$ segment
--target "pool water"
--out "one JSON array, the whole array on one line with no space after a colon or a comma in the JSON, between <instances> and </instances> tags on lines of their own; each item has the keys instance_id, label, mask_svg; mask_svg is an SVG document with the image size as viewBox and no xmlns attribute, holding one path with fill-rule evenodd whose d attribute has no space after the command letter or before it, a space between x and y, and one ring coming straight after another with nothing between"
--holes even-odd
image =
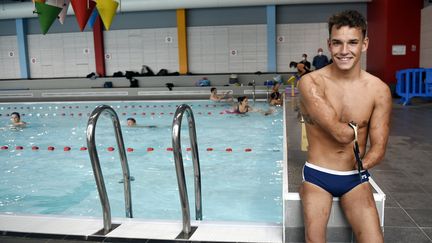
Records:
<instances>
[{"instance_id":1,"label":"pool water","mask_svg":"<svg viewBox=\"0 0 432 243\"><path fill-rule=\"evenodd\" d=\"M86 146L86 132L88 116L97 105L104 104L112 106L118 114L122 124L122 130L126 148L130 148L127 154L131 175L136 179L131 183L133 213L136 218L180 220L181 212L174 161L172 152L171 125L176 106L185 103L190 104L195 116L202 180L202 203L204 220L214 220L268 222L282 222L282 216L282 110L275 107L273 113L267 116L257 113L242 115L225 114L223 111L231 108L230 104L191 101L181 102L170 102L150 102L44 103L0 104L0 146L4 146L0 151L0 212L34 214L76 215L102 217L102 212L89 157L88 151L79 149ZM124 217L125 213L121 167L111 119L101 115L96 128L96 143L110 201L112 216L117 217ZM194 218L193 172L191 152L185 150L190 147L187 126L187 120L185 116L181 132L184 162L192 218ZM22 119L28 123L27 129L8 129L9 116L14 110L22 113ZM134 117L142 127L129 127L125 126L127 117ZM268 106L263 102L257 102L254 106L267 111ZM115 151L108 151L108 147L113 147ZM156 125L152 128L144 127L147 125ZM69 147L70 151L64 151L64 147ZM55 150L47 150L51 146Z\"/></svg>"}]
</instances>

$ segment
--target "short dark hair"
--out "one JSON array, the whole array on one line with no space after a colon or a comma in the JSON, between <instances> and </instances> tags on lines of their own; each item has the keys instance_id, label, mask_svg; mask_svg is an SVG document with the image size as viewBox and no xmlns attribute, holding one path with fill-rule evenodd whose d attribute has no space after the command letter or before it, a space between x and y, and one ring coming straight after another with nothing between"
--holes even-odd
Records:
<instances>
[{"instance_id":1,"label":"short dark hair","mask_svg":"<svg viewBox=\"0 0 432 243\"><path fill-rule=\"evenodd\" d=\"M338 29L344 26L348 26L351 28L360 28L362 32L363 36L363 38L366 37L367 25L367 24L366 20L362 14L355 10L347 10L333 15L329 18L328 23L329 36L331 36L331 32L334 25L337 29Z\"/></svg>"},{"instance_id":2,"label":"short dark hair","mask_svg":"<svg viewBox=\"0 0 432 243\"><path fill-rule=\"evenodd\" d=\"M240 104L242 102L248 97L244 96L240 96L242 97L238 97L237 100Z\"/></svg>"},{"instance_id":3,"label":"short dark hair","mask_svg":"<svg viewBox=\"0 0 432 243\"><path fill-rule=\"evenodd\" d=\"M136 120L135 119L130 117L131 118L127 118L127 121L131 120L132 121L135 123L136 123Z\"/></svg>"},{"instance_id":4,"label":"short dark hair","mask_svg":"<svg viewBox=\"0 0 432 243\"><path fill-rule=\"evenodd\" d=\"M15 115L19 118L17 119L20 119L20 114L17 112L13 112L9 115L13 116L11 115Z\"/></svg>"},{"instance_id":5,"label":"short dark hair","mask_svg":"<svg viewBox=\"0 0 432 243\"><path fill-rule=\"evenodd\" d=\"M212 92L217 89L214 87L212 87L210 91Z\"/></svg>"}]
</instances>

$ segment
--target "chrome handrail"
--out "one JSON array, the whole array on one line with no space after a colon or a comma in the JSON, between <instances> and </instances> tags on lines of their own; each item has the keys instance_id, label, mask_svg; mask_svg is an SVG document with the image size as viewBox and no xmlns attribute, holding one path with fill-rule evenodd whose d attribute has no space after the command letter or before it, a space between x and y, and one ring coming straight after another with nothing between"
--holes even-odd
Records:
<instances>
[{"instance_id":1,"label":"chrome handrail","mask_svg":"<svg viewBox=\"0 0 432 243\"><path fill-rule=\"evenodd\" d=\"M252 81L253 89L253 103L255 106L256 96L256 85L255 80Z\"/></svg>"},{"instance_id":2,"label":"chrome handrail","mask_svg":"<svg viewBox=\"0 0 432 243\"><path fill-rule=\"evenodd\" d=\"M196 135L195 121L192 110L188 105L184 104L178 107L174 115L172 130L172 135L173 151L180 197L183 221L183 233L187 234L191 233L190 216L189 202L187 192L181 148L180 134L183 115L185 111L187 114L189 129L189 135L191 142L192 154L194 173L195 199L195 206L196 220L202 220L202 208L201 185L201 176Z\"/></svg>"},{"instance_id":3,"label":"chrome handrail","mask_svg":"<svg viewBox=\"0 0 432 243\"><path fill-rule=\"evenodd\" d=\"M105 185L95 142L95 135L96 125L99 117L103 112L107 112L110 116L113 123L120 157L123 174L124 187L125 203L126 217L131 218L133 217L132 212L131 192L130 185L130 174L121 129L118 117L115 111L110 106L102 105L95 108L95 109L91 114L88 121L86 136L87 138L87 144L93 170L103 212L104 234L106 234L112 229L111 214L110 206Z\"/></svg>"}]
</instances>

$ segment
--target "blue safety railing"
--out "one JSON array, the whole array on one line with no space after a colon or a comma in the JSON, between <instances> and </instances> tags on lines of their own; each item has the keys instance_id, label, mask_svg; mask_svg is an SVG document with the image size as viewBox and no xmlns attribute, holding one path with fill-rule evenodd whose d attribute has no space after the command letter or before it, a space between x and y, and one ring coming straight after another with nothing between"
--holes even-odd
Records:
<instances>
[{"instance_id":1,"label":"blue safety railing","mask_svg":"<svg viewBox=\"0 0 432 243\"><path fill-rule=\"evenodd\" d=\"M396 92L401 98L400 102L404 105L408 105L413 97L425 97L432 98L432 68L418 68L416 69L406 69L398 71L396 73L397 82L396 87Z\"/></svg>"}]
</instances>

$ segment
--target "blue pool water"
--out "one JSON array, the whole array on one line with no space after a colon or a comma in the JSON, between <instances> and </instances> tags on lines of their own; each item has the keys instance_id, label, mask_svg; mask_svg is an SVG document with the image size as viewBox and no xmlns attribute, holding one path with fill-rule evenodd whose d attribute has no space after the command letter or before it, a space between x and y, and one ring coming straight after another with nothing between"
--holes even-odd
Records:
<instances>
[{"instance_id":1,"label":"blue pool water","mask_svg":"<svg viewBox=\"0 0 432 243\"><path fill-rule=\"evenodd\" d=\"M128 117L134 117L139 125L156 125L156 128L133 128L121 126L126 147L134 150L127 153L131 174L136 179L131 183L133 213L136 218L181 220L181 213L173 155L168 149L172 147L171 132L172 119L177 105L186 103L192 106L196 122L198 144L202 175L203 213L204 220L252 221L261 222L282 222L282 214L282 112L281 108L275 108L275 112L267 117L256 112L245 115L219 114L231 106L227 104L191 101L185 102L127 102L0 104L0 146L4 146L0 151L0 212L42 214L77 215L102 217L101 207L87 150L81 151L80 147L86 147L86 131L88 115L97 105L104 104L111 105L117 112L123 125ZM111 206L113 217L124 217L124 207L123 184L118 183L122 178L120 162L111 120L103 115L98 122L96 130L96 142ZM185 151L189 144L186 119L184 119L182 129L182 143L186 177L192 215L194 218L193 172L190 152ZM22 119L28 123L28 127L20 130L8 129L9 115L13 110L23 114ZM267 110L268 105L258 102L253 106ZM114 147L116 151L108 152L107 147ZM64 147L70 147L71 151L64 151ZM48 146L55 147L53 151L48 150ZM31 150L36 145L39 150Z\"/></svg>"}]
</instances>

